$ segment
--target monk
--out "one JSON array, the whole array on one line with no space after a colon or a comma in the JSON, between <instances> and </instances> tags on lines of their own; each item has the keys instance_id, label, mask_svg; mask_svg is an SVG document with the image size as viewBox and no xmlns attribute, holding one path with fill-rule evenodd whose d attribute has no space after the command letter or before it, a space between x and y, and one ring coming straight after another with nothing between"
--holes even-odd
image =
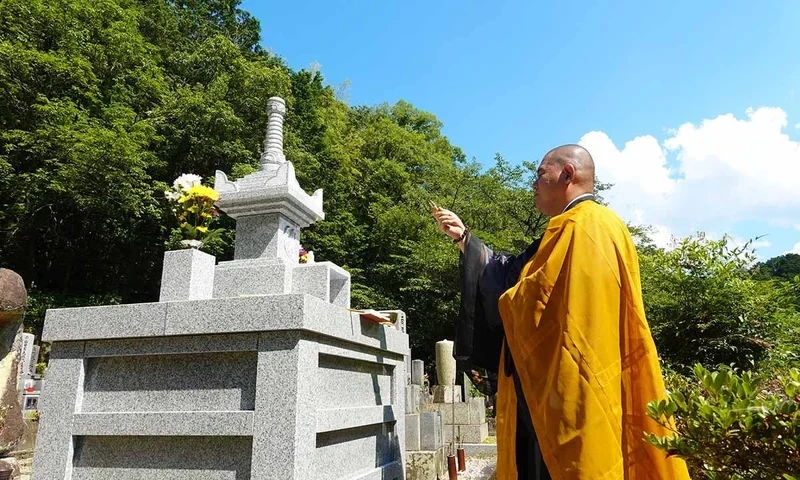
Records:
<instances>
[{"instance_id":1,"label":"monk","mask_svg":"<svg viewBox=\"0 0 800 480\"><path fill-rule=\"evenodd\" d=\"M498 479L689 479L685 463L658 450L644 441L645 432L669 434L646 415L646 403L666 396L657 354L644 313L636 249L625 223L609 209L594 201L595 167L590 153L579 145L563 145L548 152L540 163L534 189L537 209L551 218L544 234L518 255L495 254L450 211L436 207L432 211L442 231L460 246L461 300L454 355L461 364L497 373L497 414Z\"/></svg>"}]
</instances>

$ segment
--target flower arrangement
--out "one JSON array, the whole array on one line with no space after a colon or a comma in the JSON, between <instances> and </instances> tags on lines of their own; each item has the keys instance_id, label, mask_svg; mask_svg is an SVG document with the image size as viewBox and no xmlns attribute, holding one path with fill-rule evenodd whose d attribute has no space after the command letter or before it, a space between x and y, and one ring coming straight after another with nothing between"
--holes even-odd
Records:
<instances>
[{"instance_id":1,"label":"flower arrangement","mask_svg":"<svg viewBox=\"0 0 800 480\"><path fill-rule=\"evenodd\" d=\"M314 251L308 251L301 246L299 252L299 264L313 263L315 262L314 257Z\"/></svg>"},{"instance_id":2,"label":"flower arrangement","mask_svg":"<svg viewBox=\"0 0 800 480\"><path fill-rule=\"evenodd\" d=\"M193 248L198 248L206 241L218 236L224 229L211 229L211 225L219 214L213 203L219 199L219 195L213 188L203 185L201 177L194 174L183 174L174 181L172 189L165 191L165 196L172 206L173 211L178 221L182 238L182 244Z\"/></svg>"}]
</instances>

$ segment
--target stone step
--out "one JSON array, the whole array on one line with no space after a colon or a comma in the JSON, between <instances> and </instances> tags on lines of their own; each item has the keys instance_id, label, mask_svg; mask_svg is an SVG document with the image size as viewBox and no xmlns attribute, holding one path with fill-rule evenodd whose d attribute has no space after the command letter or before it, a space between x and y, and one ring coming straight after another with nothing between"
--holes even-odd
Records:
<instances>
[{"instance_id":1,"label":"stone step","mask_svg":"<svg viewBox=\"0 0 800 480\"><path fill-rule=\"evenodd\" d=\"M445 446L433 451L407 451L406 480L436 480L446 478L447 474L447 456Z\"/></svg>"},{"instance_id":2,"label":"stone step","mask_svg":"<svg viewBox=\"0 0 800 480\"><path fill-rule=\"evenodd\" d=\"M445 444L452 442L453 430L455 430L455 436L458 437L461 443L482 443L488 436L488 425L485 423L478 425L448 425L443 428L443 435Z\"/></svg>"},{"instance_id":3,"label":"stone step","mask_svg":"<svg viewBox=\"0 0 800 480\"><path fill-rule=\"evenodd\" d=\"M436 403L420 405L420 412L427 412L436 411L441 412L445 425L459 424L462 425L478 425L486 422L484 400L481 398L471 398L468 402L454 403Z\"/></svg>"},{"instance_id":4,"label":"stone step","mask_svg":"<svg viewBox=\"0 0 800 480\"><path fill-rule=\"evenodd\" d=\"M481 443L477 444L471 443L464 443L460 446L464 447L465 453L468 457L497 457L497 447L496 443Z\"/></svg>"}]
</instances>

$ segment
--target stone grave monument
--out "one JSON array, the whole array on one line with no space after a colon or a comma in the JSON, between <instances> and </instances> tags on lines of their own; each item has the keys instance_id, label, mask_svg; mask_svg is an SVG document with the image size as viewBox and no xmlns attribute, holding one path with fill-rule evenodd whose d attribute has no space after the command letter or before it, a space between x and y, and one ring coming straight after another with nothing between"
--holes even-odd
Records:
<instances>
[{"instance_id":1,"label":"stone grave monument","mask_svg":"<svg viewBox=\"0 0 800 480\"><path fill-rule=\"evenodd\" d=\"M411 363L412 367L411 383L406 386L406 413L405 417L407 460L407 480L436 480L447 476L446 454L443 433L443 418L441 413L437 411L421 411L421 406L427 403L430 397L423 382L424 370L424 361L414 359Z\"/></svg>"},{"instance_id":2,"label":"stone grave monument","mask_svg":"<svg viewBox=\"0 0 800 480\"><path fill-rule=\"evenodd\" d=\"M477 444L482 443L488 436L488 425L486 421L484 398L471 398L465 394L462 400L462 389L455 384L456 368L456 361L452 354L453 350L453 341L444 340L436 343L436 355L438 384L433 387L433 402L420 405L420 412L425 413L436 412L442 415L443 421L443 440L446 445L450 443Z\"/></svg>"},{"instance_id":3,"label":"stone grave monument","mask_svg":"<svg viewBox=\"0 0 800 480\"><path fill-rule=\"evenodd\" d=\"M165 252L160 302L48 310L42 339L53 344L40 405L41 418L32 471L32 480L126 480L149 478L163 480L334 479L391 480L404 478L406 358L409 354L408 336L401 329L373 323L350 310L350 274L331 262L298 264L300 229L324 217L321 190L309 195L298 186L292 164L284 158L282 143L285 102L272 97L265 146L259 171L233 182L217 171L218 207L237 221L234 260L217 263L215 257L194 249Z\"/></svg>"}]
</instances>

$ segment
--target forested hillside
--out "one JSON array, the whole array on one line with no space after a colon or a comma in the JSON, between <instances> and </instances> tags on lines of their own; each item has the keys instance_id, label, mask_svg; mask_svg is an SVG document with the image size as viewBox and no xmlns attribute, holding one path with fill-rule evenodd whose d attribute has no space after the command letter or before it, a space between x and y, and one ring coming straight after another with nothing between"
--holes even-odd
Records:
<instances>
[{"instance_id":1,"label":"forested hillside","mask_svg":"<svg viewBox=\"0 0 800 480\"><path fill-rule=\"evenodd\" d=\"M295 71L260 47L260 25L233 0L3 0L0 4L0 195L0 265L19 271L33 290L28 326L37 330L46 306L156 300L164 245L173 226L162 191L181 173L197 173L211 181L216 168L240 176L256 167L265 133L268 98L276 94L287 100L286 154L296 167L300 183L308 191L324 188L326 220L304 231L300 241L320 259L334 261L353 273L355 305L403 309L408 312L414 352L425 356L435 341L448 335L456 310L457 248L436 231L427 208L427 199L458 211L472 227L499 249L518 251L546 222L532 207L530 168L510 166L498 156L492 170L483 170L443 136L438 119L406 102L375 106L350 106L339 100L317 71ZM222 258L232 256L232 242L210 246Z\"/></svg>"}]
</instances>

